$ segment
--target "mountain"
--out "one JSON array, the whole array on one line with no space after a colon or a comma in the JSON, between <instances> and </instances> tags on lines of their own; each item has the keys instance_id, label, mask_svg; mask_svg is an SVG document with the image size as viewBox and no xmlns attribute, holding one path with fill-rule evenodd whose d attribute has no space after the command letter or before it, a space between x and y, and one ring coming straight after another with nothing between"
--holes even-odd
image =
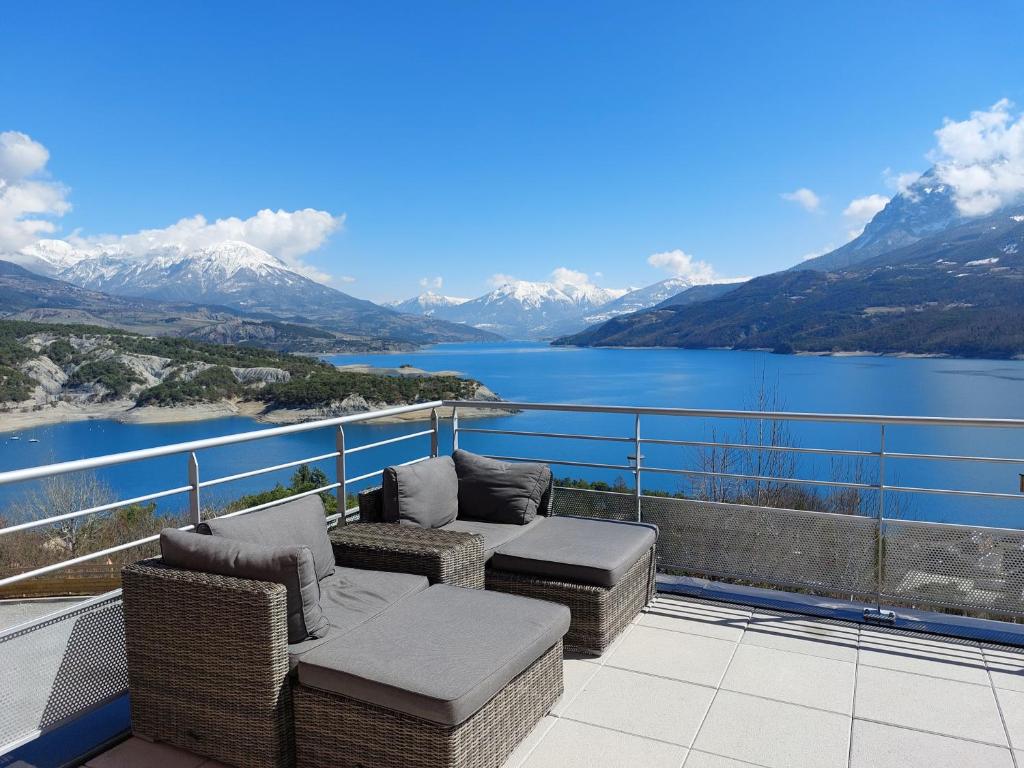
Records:
<instances>
[{"instance_id":1,"label":"mountain","mask_svg":"<svg viewBox=\"0 0 1024 768\"><path fill-rule=\"evenodd\" d=\"M401 313L427 316L433 316L439 311L465 303L469 299L440 295L429 291L404 301L387 302L383 305Z\"/></svg>"},{"instance_id":2,"label":"mountain","mask_svg":"<svg viewBox=\"0 0 1024 768\"><path fill-rule=\"evenodd\" d=\"M680 306L694 304L715 299L728 293L740 286L746 280L732 282L695 285L666 299L655 306L659 308L671 306Z\"/></svg>"},{"instance_id":3,"label":"mountain","mask_svg":"<svg viewBox=\"0 0 1024 768\"><path fill-rule=\"evenodd\" d=\"M794 266L792 270L811 269L822 271L841 270L873 259L955 226L963 221L954 200L952 189L936 177L935 169L931 169L906 189L893 197L883 210L874 216L858 237L837 249Z\"/></svg>"},{"instance_id":4,"label":"mountain","mask_svg":"<svg viewBox=\"0 0 1024 768\"><path fill-rule=\"evenodd\" d=\"M599 307L598 311L584 318L588 324L599 323L616 316L632 313L673 301L683 296L687 296L686 302L704 300L727 292L736 286L736 283L719 283L704 285L695 285L686 278L672 277L642 288L630 291L622 296Z\"/></svg>"},{"instance_id":5,"label":"mountain","mask_svg":"<svg viewBox=\"0 0 1024 768\"><path fill-rule=\"evenodd\" d=\"M914 242L827 272L819 269L791 270L756 278L715 299L694 304L667 306L615 318L578 334L557 340L558 344L610 346L667 346L696 348L721 347L819 352L846 351L903 352L997 358L1024 357L1024 206L973 219L954 217L952 228L909 238Z\"/></svg>"},{"instance_id":6,"label":"mountain","mask_svg":"<svg viewBox=\"0 0 1024 768\"><path fill-rule=\"evenodd\" d=\"M511 281L484 295L457 305L437 309L434 316L494 332L510 338L525 339L543 339L578 330L586 325L585 316L601 306L621 296L624 292L590 285L580 286L543 282Z\"/></svg>"},{"instance_id":7,"label":"mountain","mask_svg":"<svg viewBox=\"0 0 1024 768\"><path fill-rule=\"evenodd\" d=\"M307 325L280 321L272 317L258 316L227 307L117 296L81 288L66 282L36 274L17 264L0 259L0 316L5 319L64 324L81 324L118 329L156 336L176 336L227 344L254 346L269 350L318 353L329 352L368 352L394 349L396 345L370 340L355 339Z\"/></svg>"},{"instance_id":8,"label":"mountain","mask_svg":"<svg viewBox=\"0 0 1024 768\"><path fill-rule=\"evenodd\" d=\"M27 254L47 267L57 278L84 288L121 296L222 305L251 313L262 313L275 318L318 326L358 341L416 344L450 341L481 341L497 339L493 334L453 323L403 314L354 297L293 272L283 261L245 242L227 241L206 248L188 249L177 246L157 248L140 257L129 257L119 251L78 250L60 241L42 241Z\"/></svg>"}]
</instances>

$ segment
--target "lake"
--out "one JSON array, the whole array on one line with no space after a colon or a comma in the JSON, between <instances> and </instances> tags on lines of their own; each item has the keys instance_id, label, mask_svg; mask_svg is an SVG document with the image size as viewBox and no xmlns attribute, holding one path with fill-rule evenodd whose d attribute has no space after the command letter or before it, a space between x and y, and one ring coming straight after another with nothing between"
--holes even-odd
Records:
<instances>
[{"instance_id":1,"label":"lake","mask_svg":"<svg viewBox=\"0 0 1024 768\"><path fill-rule=\"evenodd\" d=\"M757 352L707 350L554 348L540 343L508 342L497 344L448 344L408 353L330 356L330 362L395 366L406 363L429 370L455 370L480 380L507 400L598 404L732 409L757 408L758 391L768 391L780 409L834 413L1024 418L1024 361L788 356ZM267 427L249 418L234 418L167 425L139 425L102 421L73 422L21 431L21 441L0 438L0 469L10 469ZM1024 430L940 430L935 428L903 427L888 429L887 448L891 451L1024 457ZM1016 493L1024 466L889 460L888 483ZM202 475L208 478L329 452L333 447L331 435L313 433L206 451L199 455ZM1024 528L1024 500L984 500L916 495L902 497L897 513L904 517ZM460 446L494 454L626 464L629 445L465 434ZM632 436L633 419L625 416L523 412L462 426ZM100 476L124 499L185 481L185 457L171 457L104 471ZM792 424L788 438L796 446L878 450L878 427L854 425ZM643 419L643 436L684 439L741 439L735 422L651 417ZM862 461L802 458L794 469L797 477L876 480L877 467L873 459ZM350 477L424 454L428 443L426 439L352 455L348 463ZM645 463L652 466L694 469L702 457L696 448L645 445ZM203 498L210 505L287 480L287 471L223 486ZM410 425L354 425L346 430L349 446L410 432ZM689 489L683 477L648 473L643 487L671 491ZM556 467L556 475L614 481L622 472ZM25 488L0 488L0 509L15 506ZM450 448L450 431L445 423L441 449ZM176 502L164 500L160 507L171 509Z\"/></svg>"}]
</instances>

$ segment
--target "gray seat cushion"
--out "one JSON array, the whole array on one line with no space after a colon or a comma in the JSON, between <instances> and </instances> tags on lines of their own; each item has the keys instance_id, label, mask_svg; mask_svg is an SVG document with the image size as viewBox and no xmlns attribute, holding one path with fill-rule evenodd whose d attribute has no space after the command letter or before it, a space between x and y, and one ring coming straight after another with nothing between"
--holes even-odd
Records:
<instances>
[{"instance_id":1,"label":"gray seat cushion","mask_svg":"<svg viewBox=\"0 0 1024 768\"><path fill-rule=\"evenodd\" d=\"M289 645L289 655L290 667L294 668L304 654L328 641L341 636L407 598L428 588L429 582L425 576L381 571L372 571L338 566L331 576L320 582L320 606L329 624L329 628L318 637Z\"/></svg>"},{"instance_id":2,"label":"gray seat cushion","mask_svg":"<svg viewBox=\"0 0 1024 768\"><path fill-rule=\"evenodd\" d=\"M625 574L656 542L658 528L651 525L586 518L552 517L546 520L543 526L527 532L499 547L489 563L495 569L559 580L609 587L615 586Z\"/></svg>"},{"instance_id":3,"label":"gray seat cushion","mask_svg":"<svg viewBox=\"0 0 1024 768\"><path fill-rule=\"evenodd\" d=\"M333 551L328 534L323 502L316 494L265 509L232 517L210 519L197 526L197 532L271 546L306 546L312 553L318 581L334 572L335 564Z\"/></svg>"},{"instance_id":4,"label":"gray seat cushion","mask_svg":"<svg viewBox=\"0 0 1024 768\"><path fill-rule=\"evenodd\" d=\"M289 642L298 642L325 634L328 628L328 621L321 608L319 584L316 579L313 559L308 547L288 546L274 547L222 537L206 536L171 528L161 531L160 542L163 561L169 566L239 578L282 583L287 589L287 630Z\"/></svg>"},{"instance_id":5,"label":"gray seat cushion","mask_svg":"<svg viewBox=\"0 0 1024 768\"><path fill-rule=\"evenodd\" d=\"M387 522L400 522L426 528L439 528L454 520L458 513L458 479L451 456L439 456L413 465L388 467L383 471L382 488L382 500L383 520Z\"/></svg>"},{"instance_id":6,"label":"gray seat cushion","mask_svg":"<svg viewBox=\"0 0 1024 768\"><path fill-rule=\"evenodd\" d=\"M485 560L489 560L497 548L539 525L547 519L538 516L525 525L506 524L458 518L442 528L448 530L482 535L484 539L484 546Z\"/></svg>"},{"instance_id":7,"label":"gray seat cushion","mask_svg":"<svg viewBox=\"0 0 1024 768\"><path fill-rule=\"evenodd\" d=\"M547 465L536 463L502 462L457 449L452 456L458 476L458 495L459 517L508 524L526 524L536 517L541 500L551 481L551 470Z\"/></svg>"},{"instance_id":8,"label":"gray seat cushion","mask_svg":"<svg viewBox=\"0 0 1024 768\"><path fill-rule=\"evenodd\" d=\"M303 656L298 666L299 683L448 726L463 723L562 637L569 628L570 610L558 604L494 592L436 585L404 601L338 639L322 645Z\"/></svg>"}]
</instances>

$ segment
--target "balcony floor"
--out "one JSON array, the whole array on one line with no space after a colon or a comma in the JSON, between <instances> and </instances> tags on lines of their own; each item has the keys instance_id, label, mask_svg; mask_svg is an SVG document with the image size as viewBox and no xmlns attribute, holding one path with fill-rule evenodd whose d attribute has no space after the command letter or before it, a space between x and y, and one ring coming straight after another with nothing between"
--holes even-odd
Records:
<instances>
[{"instance_id":1,"label":"balcony floor","mask_svg":"<svg viewBox=\"0 0 1024 768\"><path fill-rule=\"evenodd\" d=\"M505 765L527 768L592 768L631 766L686 768L880 768L897 765L903 768L1024 768L1024 649L1005 649L976 643L662 595L601 658L566 657L565 695ZM155 768L215 768L218 764L166 747L131 739L86 764L92 768L121 768L146 765Z\"/></svg>"}]
</instances>

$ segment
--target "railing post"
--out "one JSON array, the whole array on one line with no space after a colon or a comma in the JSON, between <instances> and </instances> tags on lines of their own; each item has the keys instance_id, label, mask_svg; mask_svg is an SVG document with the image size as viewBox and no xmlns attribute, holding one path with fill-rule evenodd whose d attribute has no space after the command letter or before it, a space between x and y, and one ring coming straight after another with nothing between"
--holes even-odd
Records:
<instances>
[{"instance_id":1,"label":"railing post","mask_svg":"<svg viewBox=\"0 0 1024 768\"><path fill-rule=\"evenodd\" d=\"M345 436L343 426L338 424L335 434L335 449L337 453L336 462L336 481L339 485L336 490L337 510L340 514L339 524L346 525L347 506Z\"/></svg>"},{"instance_id":2,"label":"railing post","mask_svg":"<svg viewBox=\"0 0 1024 768\"><path fill-rule=\"evenodd\" d=\"M453 432L452 439L452 444L453 452L459 449L459 431L458 408L453 406L452 411L452 428Z\"/></svg>"},{"instance_id":3,"label":"railing post","mask_svg":"<svg viewBox=\"0 0 1024 768\"><path fill-rule=\"evenodd\" d=\"M882 600L881 595L884 579L884 532L885 496L886 478L885 474L886 434L885 423L880 424L878 460L878 502L876 514L877 539L876 554L876 605L874 609L865 609L864 614L865 621L893 624L896 618L894 611L889 610L883 610L881 604Z\"/></svg>"},{"instance_id":4,"label":"railing post","mask_svg":"<svg viewBox=\"0 0 1024 768\"><path fill-rule=\"evenodd\" d=\"M189 491L189 504L191 523L197 526L202 522L200 495L199 465L195 451L189 454L188 467L188 480L191 487Z\"/></svg>"},{"instance_id":5,"label":"railing post","mask_svg":"<svg viewBox=\"0 0 1024 768\"><path fill-rule=\"evenodd\" d=\"M431 410L430 420L431 426L431 457L438 457L439 426L439 422L437 410L436 408Z\"/></svg>"},{"instance_id":6,"label":"railing post","mask_svg":"<svg viewBox=\"0 0 1024 768\"><path fill-rule=\"evenodd\" d=\"M640 425L641 417L638 412L635 417L634 443L635 449L635 467L634 471L635 479L635 492L636 518L637 522L642 521L641 498L642 493L641 484L641 440Z\"/></svg>"}]
</instances>

